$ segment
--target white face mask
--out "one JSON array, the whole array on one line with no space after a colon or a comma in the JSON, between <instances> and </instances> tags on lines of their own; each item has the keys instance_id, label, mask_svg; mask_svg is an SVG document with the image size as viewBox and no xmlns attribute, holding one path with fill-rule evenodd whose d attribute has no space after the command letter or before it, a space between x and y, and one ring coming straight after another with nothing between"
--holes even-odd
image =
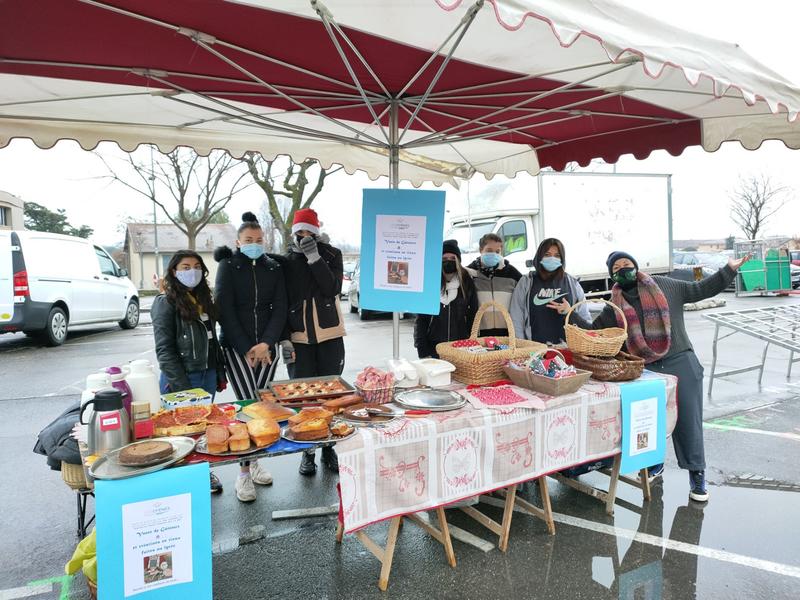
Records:
<instances>
[{"instance_id":1,"label":"white face mask","mask_svg":"<svg viewBox=\"0 0 800 600\"><path fill-rule=\"evenodd\" d=\"M201 281L203 276L201 269L192 268L194 269L182 270L176 270L175 275L179 282L183 285L191 289L195 288Z\"/></svg>"}]
</instances>

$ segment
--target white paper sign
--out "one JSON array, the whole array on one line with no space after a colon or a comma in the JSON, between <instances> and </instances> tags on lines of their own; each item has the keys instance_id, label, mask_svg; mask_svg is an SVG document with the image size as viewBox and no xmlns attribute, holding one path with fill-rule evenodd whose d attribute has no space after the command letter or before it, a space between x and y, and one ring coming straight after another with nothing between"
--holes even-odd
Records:
<instances>
[{"instance_id":1,"label":"white paper sign","mask_svg":"<svg viewBox=\"0 0 800 600\"><path fill-rule=\"evenodd\" d=\"M124 575L124 593L126 598L145 591L193 581L191 494L187 493L122 505L122 518Z\"/></svg>"},{"instance_id":2,"label":"white paper sign","mask_svg":"<svg viewBox=\"0 0 800 600\"><path fill-rule=\"evenodd\" d=\"M397 291L422 292L424 284L425 244L426 216L380 215L376 216L376 236L374 270L374 288Z\"/></svg>"},{"instance_id":3,"label":"white paper sign","mask_svg":"<svg viewBox=\"0 0 800 600\"><path fill-rule=\"evenodd\" d=\"M658 398L650 398L633 402L632 401L630 410L631 420L629 444L630 442L629 455L634 456L646 452L655 451L657 444L657 434Z\"/></svg>"}]
</instances>

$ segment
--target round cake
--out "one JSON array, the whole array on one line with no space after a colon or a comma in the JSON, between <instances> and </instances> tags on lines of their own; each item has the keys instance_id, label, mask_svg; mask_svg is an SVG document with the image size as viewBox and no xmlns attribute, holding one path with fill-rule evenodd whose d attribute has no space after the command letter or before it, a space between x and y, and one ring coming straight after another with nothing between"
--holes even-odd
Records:
<instances>
[{"instance_id":1,"label":"round cake","mask_svg":"<svg viewBox=\"0 0 800 600\"><path fill-rule=\"evenodd\" d=\"M132 444L122 449L119 454L119 463L128 466L138 466L152 464L162 459L168 458L173 452L173 446L169 442L161 441L145 441Z\"/></svg>"}]
</instances>

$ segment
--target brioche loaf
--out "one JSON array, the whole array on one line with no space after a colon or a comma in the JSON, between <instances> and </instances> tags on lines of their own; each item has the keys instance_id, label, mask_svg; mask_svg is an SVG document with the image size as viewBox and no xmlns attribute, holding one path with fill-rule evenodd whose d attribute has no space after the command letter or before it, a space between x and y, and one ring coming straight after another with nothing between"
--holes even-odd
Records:
<instances>
[{"instance_id":1,"label":"brioche loaf","mask_svg":"<svg viewBox=\"0 0 800 600\"><path fill-rule=\"evenodd\" d=\"M230 436L228 440L229 449L233 452L248 450L250 446L250 438L247 427L244 423L236 422L228 425L228 429Z\"/></svg>"},{"instance_id":2,"label":"brioche loaf","mask_svg":"<svg viewBox=\"0 0 800 600\"><path fill-rule=\"evenodd\" d=\"M225 425L214 424L208 426L206 430L206 442L208 451L215 454L227 452L229 435L228 429Z\"/></svg>"},{"instance_id":3,"label":"brioche loaf","mask_svg":"<svg viewBox=\"0 0 800 600\"><path fill-rule=\"evenodd\" d=\"M274 402L256 402L247 406L242 409L243 413L256 419L271 419L277 421L285 420L295 414L292 409L282 406Z\"/></svg>"},{"instance_id":4,"label":"brioche loaf","mask_svg":"<svg viewBox=\"0 0 800 600\"><path fill-rule=\"evenodd\" d=\"M276 442L280 437L280 428L278 424L274 419L265 418L263 419L254 419L248 422L246 426L250 437L254 445L260 448L268 446Z\"/></svg>"},{"instance_id":5,"label":"brioche loaf","mask_svg":"<svg viewBox=\"0 0 800 600\"><path fill-rule=\"evenodd\" d=\"M363 402L363 398L361 396L354 394L350 394L324 402L322 406L326 409L330 410L336 413L350 406Z\"/></svg>"}]
</instances>

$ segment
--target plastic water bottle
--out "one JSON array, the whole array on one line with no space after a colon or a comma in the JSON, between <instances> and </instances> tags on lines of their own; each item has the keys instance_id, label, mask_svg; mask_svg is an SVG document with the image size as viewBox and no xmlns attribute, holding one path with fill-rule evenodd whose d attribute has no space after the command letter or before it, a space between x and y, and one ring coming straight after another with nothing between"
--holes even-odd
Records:
<instances>
[{"instance_id":1,"label":"plastic water bottle","mask_svg":"<svg viewBox=\"0 0 800 600\"><path fill-rule=\"evenodd\" d=\"M99 390L111 387L111 383L107 374L103 372L92 373L87 376L84 390L81 395L81 408L83 409L86 405L86 403L93 399L95 395ZM90 419L93 411L93 407L88 407L86 415L86 420Z\"/></svg>"}]
</instances>

